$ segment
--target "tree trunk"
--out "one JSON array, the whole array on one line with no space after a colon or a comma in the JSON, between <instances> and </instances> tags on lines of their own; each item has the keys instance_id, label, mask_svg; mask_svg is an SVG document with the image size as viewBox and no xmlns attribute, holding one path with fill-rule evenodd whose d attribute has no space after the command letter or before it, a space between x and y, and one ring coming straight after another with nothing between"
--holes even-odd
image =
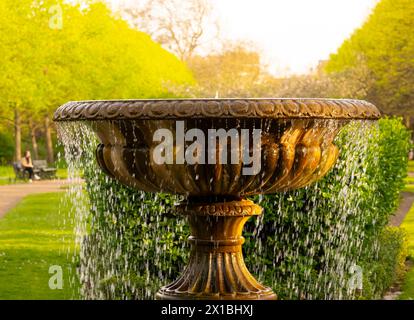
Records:
<instances>
[{"instance_id":1,"label":"tree trunk","mask_svg":"<svg viewBox=\"0 0 414 320\"><path fill-rule=\"evenodd\" d=\"M14 116L15 144L15 161L20 161L22 157L21 150L21 118L19 110L16 107L14 111Z\"/></svg>"},{"instance_id":2,"label":"tree trunk","mask_svg":"<svg viewBox=\"0 0 414 320\"><path fill-rule=\"evenodd\" d=\"M29 126L31 139L33 151L33 158L36 160L40 159L39 158L38 145L36 135L36 128L34 124L33 125L33 121L30 117L29 122Z\"/></svg>"},{"instance_id":3,"label":"tree trunk","mask_svg":"<svg viewBox=\"0 0 414 320\"><path fill-rule=\"evenodd\" d=\"M405 123L407 128L410 129L411 127L411 119L409 115L406 115L405 118Z\"/></svg>"},{"instance_id":4,"label":"tree trunk","mask_svg":"<svg viewBox=\"0 0 414 320\"><path fill-rule=\"evenodd\" d=\"M49 116L47 115L46 115L44 120L45 128L46 149L47 153L47 161L49 164L53 164L54 162L54 154L52 138L50 122Z\"/></svg>"}]
</instances>

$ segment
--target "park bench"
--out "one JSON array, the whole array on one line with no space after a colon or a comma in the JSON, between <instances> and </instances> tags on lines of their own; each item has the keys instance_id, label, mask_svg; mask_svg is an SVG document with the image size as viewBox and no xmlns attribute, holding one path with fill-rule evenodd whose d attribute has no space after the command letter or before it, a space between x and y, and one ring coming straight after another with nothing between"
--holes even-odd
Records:
<instances>
[{"instance_id":1,"label":"park bench","mask_svg":"<svg viewBox=\"0 0 414 320\"><path fill-rule=\"evenodd\" d=\"M56 173L57 169L52 167L48 167L47 161L45 160L33 160L34 172L36 174L42 179L52 179L56 177Z\"/></svg>"},{"instance_id":2,"label":"park bench","mask_svg":"<svg viewBox=\"0 0 414 320\"><path fill-rule=\"evenodd\" d=\"M40 177L42 179L52 179L56 177L56 173L57 169L56 168L48 167L47 161L45 160L33 160L33 169L34 173ZM15 162L13 163L13 167L16 177L16 179L25 179L25 172L22 167L20 162Z\"/></svg>"},{"instance_id":3,"label":"park bench","mask_svg":"<svg viewBox=\"0 0 414 320\"><path fill-rule=\"evenodd\" d=\"M22 167L20 162L14 162L13 165L14 172L15 174L16 180L21 179L19 180L24 180L25 178L25 172Z\"/></svg>"}]
</instances>

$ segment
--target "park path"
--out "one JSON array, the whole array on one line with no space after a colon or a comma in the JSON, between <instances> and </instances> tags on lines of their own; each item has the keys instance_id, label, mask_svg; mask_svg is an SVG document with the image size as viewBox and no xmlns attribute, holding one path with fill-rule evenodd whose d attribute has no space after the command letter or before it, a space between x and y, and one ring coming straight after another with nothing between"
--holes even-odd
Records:
<instances>
[{"instance_id":1,"label":"park path","mask_svg":"<svg viewBox=\"0 0 414 320\"><path fill-rule=\"evenodd\" d=\"M409 210L410 210L414 202L414 193L404 192L402 192L402 198L400 202L400 205L398 209L393 216L391 216L389 225L393 226L400 226Z\"/></svg>"},{"instance_id":2,"label":"park path","mask_svg":"<svg viewBox=\"0 0 414 320\"><path fill-rule=\"evenodd\" d=\"M67 184L67 180L50 180L46 181L36 181L30 184L29 183L21 184L16 184L0 186L0 218L2 218L8 211L14 207L25 197L32 194L50 193L57 192L61 192L65 189L61 188Z\"/></svg>"},{"instance_id":3,"label":"park path","mask_svg":"<svg viewBox=\"0 0 414 320\"><path fill-rule=\"evenodd\" d=\"M389 225L394 226L400 226L404 219L406 215L411 208L414 203L414 193L403 192L399 208L395 213L390 219ZM401 283L397 282L390 288L384 296L382 300L397 300L399 295L401 294Z\"/></svg>"}]
</instances>

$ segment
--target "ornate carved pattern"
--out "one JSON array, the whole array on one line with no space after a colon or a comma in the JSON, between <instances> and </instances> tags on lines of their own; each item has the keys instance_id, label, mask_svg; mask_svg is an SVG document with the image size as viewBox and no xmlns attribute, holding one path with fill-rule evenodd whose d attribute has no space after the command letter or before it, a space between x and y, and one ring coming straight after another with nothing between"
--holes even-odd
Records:
<instances>
[{"instance_id":1,"label":"ornate carved pattern","mask_svg":"<svg viewBox=\"0 0 414 320\"><path fill-rule=\"evenodd\" d=\"M212 165L206 164L200 165L156 164L152 159L152 151L154 147L152 139L153 132L161 127L173 129L175 120L166 120L160 125L159 121L143 120L130 125L112 123L109 128L105 121L95 123L95 130L103 143L98 149L97 154L98 162L105 172L131 187L149 192L163 192L195 196L226 195L241 196L259 194L267 194L304 187L324 176L334 164L338 156L339 152L333 141L339 129L346 124L346 120L319 120L333 122L329 124L315 122L309 119L297 119L281 124L276 120L268 120L274 122L274 129L262 134L261 159L261 170L258 174L249 176L243 174L243 165L240 158L240 164L220 164ZM135 136L141 139L136 147L131 144ZM139 127L140 133L132 132Z\"/></svg>"},{"instance_id":2,"label":"ornate carved pattern","mask_svg":"<svg viewBox=\"0 0 414 320\"><path fill-rule=\"evenodd\" d=\"M183 204L177 208L180 213L184 215L195 215L218 216L247 216L260 215L262 212L262 208L250 201L246 200L242 200L240 201L232 201L221 203L214 203L210 204L206 203L202 204L193 204L189 205Z\"/></svg>"},{"instance_id":3,"label":"ornate carved pattern","mask_svg":"<svg viewBox=\"0 0 414 320\"><path fill-rule=\"evenodd\" d=\"M241 252L193 252L188 266L180 277L173 283L160 289L157 295L157 299L181 299L185 300L194 299L225 300L275 300L276 296L271 289L264 286L257 281L250 273L245 266Z\"/></svg>"},{"instance_id":4,"label":"ornate carved pattern","mask_svg":"<svg viewBox=\"0 0 414 320\"><path fill-rule=\"evenodd\" d=\"M381 114L375 106L365 101L345 99L280 99L266 98L264 99L193 99L171 100L131 100L109 101L88 101L70 102L57 109L54 116L54 121L99 120L130 119L172 119L195 118L272 118L276 119L283 118L319 118L342 119L378 119Z\"/></svg>"},{"instance_id":5,"label":"ornate carved pattern","mask_svg":"<svg viewBox=\"0 0 414 320\"><path fill-rule=\"evenodd\" d=\"M228 300L271 299L276 299L276 296L271 289L260 284L250 273L244 263L241 246L245 239L241 235L243 226L250 217L261 212L261 208L248 200L241 200L214 204L221 212L219 216L211 215L211 204L191 204L181 205L179 211L188 217L192 232L190 239L193 247L188 265L182 274L175 282L162 288L158 293L158 299L224 299ZM241 214L244 210L239 208L255 208L252 213L249 209L246 215ZM203 210L205 214L198 214Z\"/></svg>"}]
</instances>

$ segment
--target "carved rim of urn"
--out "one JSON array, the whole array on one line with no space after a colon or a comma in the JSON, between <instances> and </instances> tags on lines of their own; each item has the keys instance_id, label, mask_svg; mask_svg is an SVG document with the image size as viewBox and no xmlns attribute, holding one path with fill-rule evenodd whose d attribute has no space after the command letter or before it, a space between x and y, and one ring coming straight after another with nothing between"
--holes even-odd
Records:
<instances>
[{"instance_id":1,"label":"carved rim of urn","mask_svg":"<svg viewBox=\"0 0 414 320\"><path fill-rule=\"evenodd\" d=\"M363 100L341 99L297 98L270 98L228 99L178 99L132 100L78 101L68 102L57 109L54 115L54 121L105 120L175 119L198 118L243 118L284 119L305 118L338 119L361 119L373 120L378 119L381 115L380 111L372 104Z\"/></svg>"}]
</instances>

